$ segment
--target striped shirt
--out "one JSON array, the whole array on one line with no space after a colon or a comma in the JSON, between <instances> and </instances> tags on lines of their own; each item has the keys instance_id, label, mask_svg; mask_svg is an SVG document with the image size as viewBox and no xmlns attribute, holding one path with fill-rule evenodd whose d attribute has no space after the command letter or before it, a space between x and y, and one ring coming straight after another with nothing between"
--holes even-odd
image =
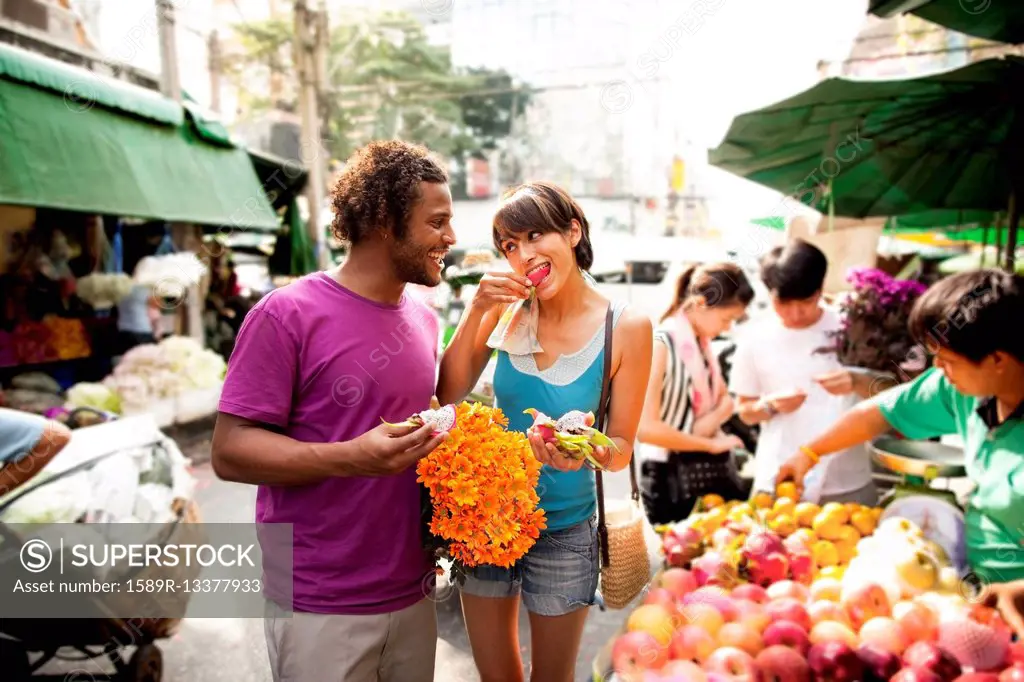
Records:
<instances>
[{"instance_id":1,"label":"striped shirt","mask_svg":"<svg viewBox=\"0 0 1024 682\"><path fill-rule=\"evenodd\" d=\"M681 355L677 353L673 338L666 328L655 329L654 341L665 345L667 352L666 369L662 380L661 395L660 419L684 433L692 433L694 417L691 401L692 391L692 378L686 367ZM665 448L641 442L637 451L642 461L667 462L669 453Z\"/></svg>"},{"instance_id":2,"label":"striped shirt","mask_svg":"<svg viewBox=\"0 0 1024 682\"><path fill-rule=\"evenodd\" d=\"M677 353L673 339L667 330L658 330L655 335L655 340L664 344L668 354L661 390L661 409L660 416L663 421L686 433L691 433L694 419L691 401L692 379L685 366L682 356Z\"/></svg>"}]
</instances>

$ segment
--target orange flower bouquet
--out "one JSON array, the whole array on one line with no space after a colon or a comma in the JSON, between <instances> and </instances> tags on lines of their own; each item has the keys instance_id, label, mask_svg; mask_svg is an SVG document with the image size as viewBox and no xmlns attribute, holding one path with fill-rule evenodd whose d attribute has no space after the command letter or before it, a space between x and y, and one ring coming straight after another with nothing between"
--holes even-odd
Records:
<instances>
[{"instance_id":1,"label":"orange flower bouquet","mask_svg":"<svg viewBox=\"0 0 1024 682\"><path fill-rule=\"evenodd\" d=\"M508 422L501 410L476 403L463 402L456 407L457 417L449 438L417 465L418 480L429 494L424 506L424 519L429 525L430 546L436 559L452 560L452 577L461 585L467 568L482 565L510 567L530 549L546 526L544 512L538 508L539 497L536 490L541 464L534 456L524 433L506 430Z\"/></svg>"}]
</instances>

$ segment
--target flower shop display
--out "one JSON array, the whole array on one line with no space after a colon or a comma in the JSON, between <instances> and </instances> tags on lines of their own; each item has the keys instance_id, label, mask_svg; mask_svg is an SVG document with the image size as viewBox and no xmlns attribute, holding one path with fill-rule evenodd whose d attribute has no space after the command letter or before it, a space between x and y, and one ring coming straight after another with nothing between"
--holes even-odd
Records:
<instances>
[{"instance_id":1,"label":"flower shop display","mask_svg":"<svg viewBox=\"0 0 1024 682\"><path fill-rule=\"evenodd\" d=\"M90 407L101 411L124 415L151 413L161 427L190 421L215 413L226 370L226 362L223 357L189 337L171 336L158 343L135 346L126 353L111 373L101 383L81 382L69 388L62 402L65 408Z\"/></svg>"},{"instance_id":2,"label":"flower shop display","mask_svg":"<svg viewBox=\"0 0 1024 682\"><path fill-rule=\"evenodd\" d=\"M835 352L842 365L892 373L923 371L923 353L906 331L910 312L915 302L926 289L925 284L912 280L899 280L878 269L854 269L848 278L854 289L839 305L843 321L842 328L833 335L834 345L826 350Z\"/></svg>"},{"instance_id":3,"label":"flower shop display","mask_svg":"<svg viewBox=\"0 0 1024 682\"><path fill-rule=\"evenodd\" d=\"M454 408L456 413L448 439L417 464L418 480L429 494L424 517L429 519L429 545L438 561L451 562L451 577L461 585L467 568L485 564L507 567L512 565L533 546L546 524L543 510L538 509L539 498L536 489L541 467L523 433L507 430L508 420L500 409L476 403L462 402Z\"/></svg>"},{"instance_id":4,"label":"flower shop display","mask_svg":"<svg viewBox=\"0 0 1024 682\"><path fill-rule=\"evenodd\" d=\"M108 310L112 308L130 294L134 285L131 277L123 273L111 273L93 272L78 280L77 289L77 296L96 310Z\"/></svg>"}]
</instances>

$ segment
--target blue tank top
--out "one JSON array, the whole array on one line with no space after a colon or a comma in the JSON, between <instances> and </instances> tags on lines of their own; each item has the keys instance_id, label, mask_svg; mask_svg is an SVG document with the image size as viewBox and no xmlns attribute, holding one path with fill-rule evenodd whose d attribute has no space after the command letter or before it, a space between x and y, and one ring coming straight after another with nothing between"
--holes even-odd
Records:
<instances>
[{"instance_id":1,"label":"blue tank top","mask_svg":"<svg viewBox=\"0 0 1024 682\"><path fill-rule=\"evenodd\" d=\"M597 413L602 385L604 356L604 327L603 323L586 346L574 353L560 356L552 366L539 371L534 355L511 356L499 350L493 383L496 405L507 416L509 429L524 432L529 428L534 419L523 411L532 407L555 419L571 410L592 411ZM578 524L593 516L597 510L594 474L587 466L573 472L563 472L544 464L541 471L538 487L540 506L546 513L547 531L563 530ZM617 323L622 307L613 302L613 323Z\"/></svg>"}]
</instances>

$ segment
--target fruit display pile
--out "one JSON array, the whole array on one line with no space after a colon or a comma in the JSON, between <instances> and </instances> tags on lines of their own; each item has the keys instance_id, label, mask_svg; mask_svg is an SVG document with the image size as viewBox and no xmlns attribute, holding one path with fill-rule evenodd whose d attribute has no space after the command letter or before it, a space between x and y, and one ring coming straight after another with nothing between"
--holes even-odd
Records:
<instances>
[{"instance_id":1,"label":"fruit display pile","mask_svg":"<svg viewBox=\"0 0 1024 682\"><path fill-rule=\"evenodd\" d=\"M914 523L898 517L882 518L881 510L857 506L793 504L792 498L763 496L746 503L726 503L714 498L702 500L703 510L663 531L665 566L607 651L613 682L829 682L1005 682L1024 679L1024 652L996 611L970 602L944 551L928 539Z\"/></svg>"}]
</instances>

